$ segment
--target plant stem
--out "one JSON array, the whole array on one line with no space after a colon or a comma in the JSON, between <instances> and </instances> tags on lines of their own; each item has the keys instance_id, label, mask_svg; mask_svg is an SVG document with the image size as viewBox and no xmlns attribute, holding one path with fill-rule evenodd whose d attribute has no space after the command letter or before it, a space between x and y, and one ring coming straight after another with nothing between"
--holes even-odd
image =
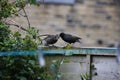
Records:
<instances>
[{"instance_id":1,"label":"plant stem","mask_svg":"<svg viewBox=\"0 0 120 80\"><path fill-rule=\"evenodd\" d=\"M5 23L8 25L12 25L17 27L25 31L28 31L26 29L21 26L20 26L16 24Z\"/></svg>"},{"instance_id":2,"label":"plant stem","mask_svg":"<svg viewBox=\"0 0 120 80\"><path fill-rule=\"evenodd\" d=\"M30 24L30 22L27 14L24 8L25 7L22 8L25 14L26 19L27 19L29 29L31 27Z\"/></svg>"}]
</instances>

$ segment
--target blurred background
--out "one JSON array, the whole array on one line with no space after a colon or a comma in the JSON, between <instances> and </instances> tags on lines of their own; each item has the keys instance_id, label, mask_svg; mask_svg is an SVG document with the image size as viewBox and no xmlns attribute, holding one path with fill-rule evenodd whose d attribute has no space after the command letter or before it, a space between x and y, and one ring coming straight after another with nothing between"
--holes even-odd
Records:
<instances>
[{"instance_id":1,"label":"blurred background","mask_svg":"<svg viewBox=\"0 0 120 80\"><path fill-rule=\"evenodd\" d=\"M120 2L119 0L45 0L44 1L44 5L43 2L40 2L44 0L41 0L36 0L42 4L39 6L27 5L25 8L27 14L31 24L31 26L35 27L40 30L40 34L59 34L60 32L64 32L72 34L77 36L83 38L82 41L81 47L114 47L116 42L120 42L120 8L119 10L120 4L119 6ZM22 16L18 17L15 17L14 20L19 25L21 25L25 27L27 23L26 19ZM60 40L54 45L58 45L63 46L66 44L61 40ZM23 33L24 34L25 32L20 29L15 27L11 27L11 30L17 30ZM21 10L20 12L21 16L23 13ZM80 45L76 44L74 45L78 46Z\"/></svg>"}]
</instances>

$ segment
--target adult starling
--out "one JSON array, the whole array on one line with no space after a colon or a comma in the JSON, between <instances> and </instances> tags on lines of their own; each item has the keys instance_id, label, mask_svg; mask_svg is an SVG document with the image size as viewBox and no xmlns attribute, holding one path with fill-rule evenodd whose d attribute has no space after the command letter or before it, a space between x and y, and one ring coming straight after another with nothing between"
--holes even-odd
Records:
<instances>
[{"instance_id":1,"label":"adult starling","mask_svg":"<svg viewBox=\"0 0 120 80\"><path fill-rule=\"evenodd\" d=\"M59 39L59 35L57 34L55 35L49 35L43 39L45 42L46 47L47 46L55 44L58 40Z\"/></svg>"},{"instance_id":2,"label":"adult starling","mask_svg":"<svg viewBox=\"0 0 120 80\"><path fill-rule=\"evenodd\" d=\"M81 38L76 36L74 36L70 34L66 34L62 32L61 34L60 32L60 37L66 42L70 44L73 43L77 42L82 43L78 40L83 38Z\"/></svg>"}]
</instances>

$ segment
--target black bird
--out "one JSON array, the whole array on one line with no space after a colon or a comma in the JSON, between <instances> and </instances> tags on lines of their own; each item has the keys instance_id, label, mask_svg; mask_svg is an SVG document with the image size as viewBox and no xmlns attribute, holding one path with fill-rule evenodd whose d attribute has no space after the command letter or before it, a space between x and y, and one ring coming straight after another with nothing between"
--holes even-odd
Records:
<instances>
[{"instance_id":1,"label":"black bird","mask_svg":"<svg viewBox=\"0 0 120 80\"><path fill-rule=\"evenodd\" d=\"M55 35L46 35L48 36L43 39L45 42L46 47L47 46L55 44L58 40L59 39L59 35L57 34Z\"/></svg>"},{"instance_id":2,"label":"black bird","mask_svg":"<svg viewBox=\"0 0 120 80\"><path fill-rule=\"evenodd\" d=\"M81 43L80 40L81 38L82 40L82 38L75 36L74 36L70 34L66 34L62 32L61 34L60 32L60 37L66 42L70 44L73 43L77 42Z\"/></svg>"}]
</instances>

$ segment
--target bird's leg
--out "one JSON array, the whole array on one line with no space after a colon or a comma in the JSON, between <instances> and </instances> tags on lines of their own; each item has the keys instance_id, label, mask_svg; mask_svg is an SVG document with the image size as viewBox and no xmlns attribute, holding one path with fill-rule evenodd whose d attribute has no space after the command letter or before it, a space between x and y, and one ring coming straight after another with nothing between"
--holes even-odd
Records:
<instances>
[{"instance_id":1,"label":"bird's leg","mask_svg":"<svg viewBox=\"0 0 120 80\"><path fill-rule=\"evenodd\" d=\"M65 47L65 49L70 49L71 48L71 44L67 44Z\"/></svg>"},{"instance_id":2,"label":"bird's leg","mask_svg":"<svg viewBox=\"0 0 120 80\"><path fill-rule=\"evenodd\" d=\"M65 48L69 45L65 42L65 46L62 47Z\"/></svg>"},{"instance_id":3,"label":"bird's leg","mask_svg":"<svg viewBox=\"0 0 120 80\"><path fill-rule=\"evenodd\" d=\"M73 48L74 43L71 43L67 45L67 47L72 48Z\"/></svg>"},{"instance_id":4,"label":"bird's leg","mask_svg":"<svg viewBox=\"0 0 120 80\"><path fill-rule=\"evenodd\" d=\"M53 47L58 48L57 46L53 45L52 44Z\"/></svg>"},{"instance_id":5,"label":"bird's leg","mask_svg":"<svg viewBox=\"0 0 120 80\"><path fill-rule=\"evenodd\" d=\"M71 47L73 47L74 43L71 43Z\"/></svg>"},{"instance_id":6,"label":"bird's leg","mask_svg":"<svg viewBox=\"0 0 120 80\"><path fill-rule=\"evenodd\" d=\"M65 47L67 47L69 45L66 41L65 43Z\"/></svg>"}]
</instances>

